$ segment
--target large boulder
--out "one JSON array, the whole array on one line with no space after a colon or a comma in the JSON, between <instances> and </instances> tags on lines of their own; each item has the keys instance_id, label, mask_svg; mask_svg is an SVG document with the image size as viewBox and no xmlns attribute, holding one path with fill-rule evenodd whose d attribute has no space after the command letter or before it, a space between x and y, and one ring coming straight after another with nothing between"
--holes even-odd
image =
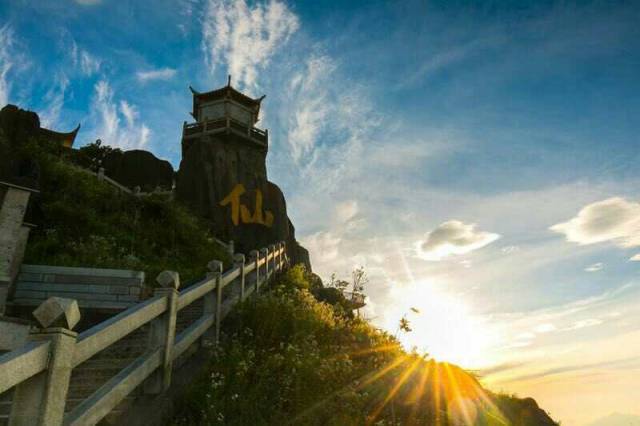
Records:
<instances>
[{"instance_id":1,"label":"large boulder","mask_svg":"<svg viewBox=\"0 0 640 426\"><path fill-rule=\"evenodd\" d=\"M123 185L132 188L138 186L144 191L152 191L158 187L167 190L171 188L174 180L174 172L171 164L167 161L159 159L150 152L142 150L132 150L123 152L117 151L110 153L105 159L103 163L106 175Z\"/></svg>"},{"instance_id":2,"label":"large boulder","mask_svg":"<svg viewBox=\"0 0 640 426\"><path fill-rule=\"evenodd\" d=\"M193 141L184 155L177 176L176 197L209 221L220 239L233 241L238 252L246 253L281 241L286 241L290 256L295 262L302 261L310 271L308 253L295 241L295 232L287 215L286 201L280 188L266 179L266 150L253 145L247 140L230 135L218 136L213 135Z\"/></svg>"},{"instance_id":3,"label":"large boulder","mask_svg":"<svg viewBox=\"0 0 640 426\"><path fill-rule=\"evenodd\" d=\"M39 166L23 149L26 143L39 138L40 122L37 114L30 111L23 110L14 105L6 105L0 112L0 180L8 181L23 186L37 188L39 179Z\"/></svg>"}]
</instances>

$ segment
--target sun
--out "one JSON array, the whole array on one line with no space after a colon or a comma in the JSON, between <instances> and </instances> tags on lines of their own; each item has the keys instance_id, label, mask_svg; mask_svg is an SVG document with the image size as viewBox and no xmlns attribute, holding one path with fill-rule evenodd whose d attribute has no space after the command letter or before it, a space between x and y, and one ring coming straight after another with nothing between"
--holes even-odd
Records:
<instances>
[{"instance_id":1,"label":"sun","mask_svg":"<svg viewBox=\"0 0 640 426\"><path fill-rule=\"evenodd\" d=\"M391 296L394 301L385 311L386 329L396 332L400 318L405 317L410 321L412 331L407 333L400 330L397 334L398 338L408 350L415 347L422 352L426 352L435 359L454 363L466 368L477 368L490 364L492 360L488 359L492 336L485 322L482 318L471 313L469 307L463 299L446 292L443 283L421 280L408 285L397 285L392 288ZM416 308L420 313L414 312L411 308Z\"/></svg>"}]
</instances>

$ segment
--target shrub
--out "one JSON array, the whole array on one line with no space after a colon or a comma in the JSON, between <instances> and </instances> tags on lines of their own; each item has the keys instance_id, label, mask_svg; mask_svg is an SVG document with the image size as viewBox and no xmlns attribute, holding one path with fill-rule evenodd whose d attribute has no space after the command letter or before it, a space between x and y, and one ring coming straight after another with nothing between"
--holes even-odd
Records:
<instances>
[{"instance_id":1,"label":"shrub","mask_svg":"<svg viewBox=\"0 0 640 426\"><path fill-rule=\"evenodd\" d=\"M229 265L230 257L208 231L209 227L190 213L186 208L165 196L157 195L138 197L126 194L74 167L63 160L40 152L41 194L36 197L32 220L39 225L31 233L25 256L25 263L56 265L134 269L146 271L147 283L155 283L154 277L164 269L179 271L183 283L205 276L208 260L219 259Z\"/></svg>"}]
</instances>

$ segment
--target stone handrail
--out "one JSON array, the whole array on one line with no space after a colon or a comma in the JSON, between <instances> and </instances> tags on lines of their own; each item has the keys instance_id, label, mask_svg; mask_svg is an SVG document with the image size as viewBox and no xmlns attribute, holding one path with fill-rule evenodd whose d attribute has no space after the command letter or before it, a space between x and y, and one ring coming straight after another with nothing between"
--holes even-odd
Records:
<instances>
[{"instance_id":1,"label":"stone handrail","mask_svg":"<svg viewBox=\"0 0 640 426\"><path fill-rule=\"evenodd\" d=\"M223 273L221 261L210 261L208 277L180 292L180 279L176 272L164 271L156 278L161 287L156 289L154 296L79 334L71 331L81 318L76 300L53 297L47 300L34 311L34 316L42 327L31 332L29 340L24 346L0 357L0 393L15 387L9 425L67 426L93 425L101 420L141 384L146 394L160 394L170 387L173 362L200 341L204 345L213 345L219 341L221 321L237 303L258 292L274 273L282 271L288 264L284 241L259 251L252 251L248 263L242 254L235 254L233 267ZM147 351L109 380L71 411L65 414L66 399L72 370L93 356L148 323L149 329L149 341ZM203 298L204 308L202 316L176 336L176 319L178 311ZM223 299L223 288L230 286L227 297Z\"/></svg>"}]
</instances>

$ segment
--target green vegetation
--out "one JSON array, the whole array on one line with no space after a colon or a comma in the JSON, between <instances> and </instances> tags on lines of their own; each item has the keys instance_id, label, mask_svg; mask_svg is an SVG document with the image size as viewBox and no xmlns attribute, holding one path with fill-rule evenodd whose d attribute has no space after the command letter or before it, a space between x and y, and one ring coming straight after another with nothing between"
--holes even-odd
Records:
<instances>
[{"instance_id":1,"label":"green vegetation","mask_svg":"<svg viewBox=\"0 0 640 426\"><path fill-rule=\"evenodd\" d=\"M225 321L226 336L218 347L212 351L210 364L179 403L173 425L282 425L286 424L307 425L409 425L456 424L467 419L478 425L535 425L554 424L541 421L535 405L504 396L498 397L484 390L473 376L453 365L436 362L416 353L406 353L392 336L373 327L366 320L345 315L343 307L320 302L310 293L314 279L299 265L284 273L268 293L245 302Z\"/></svg>"},{"instance_id":2,"label":"green vegetation","mask_svg":"<svg viewBox=\"0 0 640 426\"><path fill-rule=\"evenodd\" d=\"M24 263L132 269L146 271L147 284L152 284L156 275L166 269L178 271L183 282L200 278L206 273L206 264L213 259L220 259L229 265L230 259L228 254L207 231L208 226L191 214L182 206L165 196L155 195L139 197L121 193L113 187L82 171L68 161L42 148L42 144L30 146L31 155L37 158L40 169L41 194L36 197L32 216L38 227L31 232Z\"/></svg>"}]
</instances>

